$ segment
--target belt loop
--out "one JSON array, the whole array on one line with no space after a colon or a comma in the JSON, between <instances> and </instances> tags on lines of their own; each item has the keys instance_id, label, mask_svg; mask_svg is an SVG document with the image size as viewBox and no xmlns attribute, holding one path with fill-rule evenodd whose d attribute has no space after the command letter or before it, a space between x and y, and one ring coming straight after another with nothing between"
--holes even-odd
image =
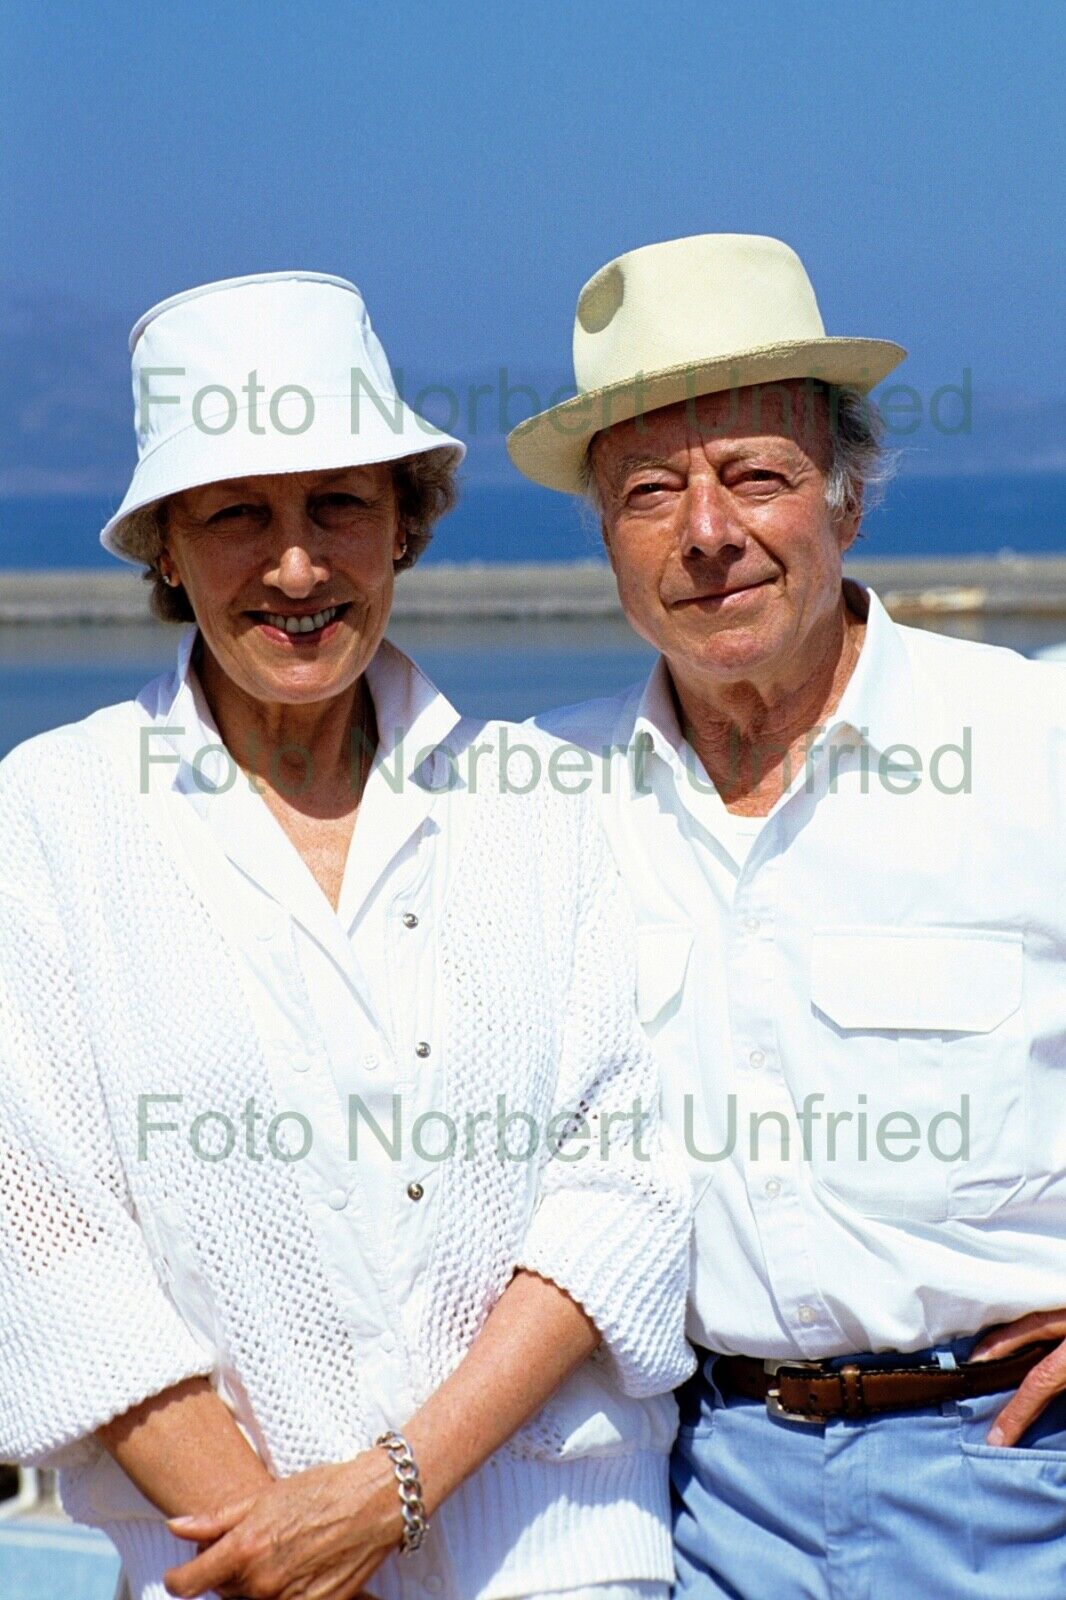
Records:
<instances>
[{"instance_id":1,"label":"belt loop","mask_svg":"<svg viewBox=\"0 0 1066 1600\"><path fill-rule=\"evenodd\" d=\"M950 1350L936 1349L933 1353L938 1364L942 1370L957 1370L957 1363L954 1353Z\"/></svg>"},{"instance_id":2,"label":"belt loop","mask_svg":"<svg viewBox=\"0 0 1066 1600\"><path fill-rule=\"evenodd\" d=\"M725 1404L725 1398L720 1388L714 1378L714 1367L720 1357L718 1352L708 1351L701 1363L701 1372L704 1382L711 1393L711 1403L713 1408L722 1408Z\"/></svg>"},{"instance_id":3,"label":"belt loop","mask_svg":"<svg viewBox=\"0 0 1066 1600\"><path fill-rule=\"evenodd\" d=\"M861 1365L854 1363L845 1363L836 1374L840 1383L844 1414L850 1418L861 1418L868 1414L863 1386L863 1374Z\"/></svg>"}]
</instances>

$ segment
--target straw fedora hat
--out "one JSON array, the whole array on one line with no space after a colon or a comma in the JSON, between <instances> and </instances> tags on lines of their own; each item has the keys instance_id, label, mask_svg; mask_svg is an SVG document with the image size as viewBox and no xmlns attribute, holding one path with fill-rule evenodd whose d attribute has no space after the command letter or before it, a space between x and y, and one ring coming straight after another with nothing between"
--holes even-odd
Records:
<instances>
[{"instance_id":1,"label":"straw fedora hat","mask_svg":"<svg viewBox=\"0 0 1066 1600\"><path fill-rule=\"evenodd\" d=\"M896 343L874 339L826 336L814 291L799 256L783 242L763 235L705 234L646 246L617 257L594 275L580 291L573 333L573 354L577 396L521 423L507 438L510 460L528 479L554 489L579 494L584 491L583 466L589 442L600 429L677 402L743 386L809 377L867 392L903 360L907 352Z\"/></svg>"},{"instance_id":2,"label":"straw fedora hat","mask_svg":"<svg viewBox=\"0 0 1066 1600\"><path fill-rule=\"evenodd\" d=\"M100 532L101 545L123 561L144 563L145 510L171 494L221 480L267 474L330 469L388 461L445 449L457 465L466 447L417 415L399 397L385 352L372 327L360 291L346 278L295 269L221 280L184 291L155 305L138 320L130 334L138 461L122 504Z\"/></svg>"}]
</instances>

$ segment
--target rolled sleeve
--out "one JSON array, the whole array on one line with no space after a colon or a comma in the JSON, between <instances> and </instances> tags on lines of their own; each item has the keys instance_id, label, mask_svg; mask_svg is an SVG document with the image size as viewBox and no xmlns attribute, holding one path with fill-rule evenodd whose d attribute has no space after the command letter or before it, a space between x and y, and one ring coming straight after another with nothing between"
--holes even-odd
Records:
<instances>
[{"instance_id":1,"label":"rolled sleeve","mask_svg":"<svg viewBox=\"0 0 1066 1600\"><path fill-rule=\"evenodd\" d=\"M585 821L582 848L582 888L553 1129L559 1135L540 1171L537 1202L518 1265L556 1283L581 1305L603 1338L603 1356L623 1393L635 1397L650 1396L673 1388L692 1372L696 1361L684 1337L691 1217L690 1179L675 1140L660 1119L658 1075L635 1009L635 931L630 908L598 822L591 814Z\"/></svg>"},{"instance_id":2,"label":"rolled sleeve","mask_svg":"<svg viewBox=\"0 0 1066 1600\"><path fill-rule=\"evenodd\" d=\"M0 1457L27 1465L58 1465L55 1456L144 1399L212 1368L211 1358L182 1320L156 1272L128 1193L112 1137L62 926L50 911L40 876L29 872L30 898L0 878Z\"/></svg>"}]
</instances>

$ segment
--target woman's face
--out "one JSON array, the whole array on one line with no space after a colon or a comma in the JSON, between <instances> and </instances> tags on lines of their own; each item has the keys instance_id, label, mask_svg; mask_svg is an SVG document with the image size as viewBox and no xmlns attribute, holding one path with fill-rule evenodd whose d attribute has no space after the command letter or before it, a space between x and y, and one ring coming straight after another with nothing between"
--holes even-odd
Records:
<instances>
[{"instance_id":1,"label":"woman's face","mask_svg":"<svg viewBox=\"0 0 1066 1600\"><path fill-rule=\"evenodd\" d=\"M394 566L403 549L391 465L374 464L337 470L265 475L221 481L175 495L167 502L166 565L184 587L206 646L228 679L257 700L295 704L332 698L357 681L376 652L387 625L393 596ZM299 619L313 618L310 631L290 631Z\"/></svg>"}]
</instances>

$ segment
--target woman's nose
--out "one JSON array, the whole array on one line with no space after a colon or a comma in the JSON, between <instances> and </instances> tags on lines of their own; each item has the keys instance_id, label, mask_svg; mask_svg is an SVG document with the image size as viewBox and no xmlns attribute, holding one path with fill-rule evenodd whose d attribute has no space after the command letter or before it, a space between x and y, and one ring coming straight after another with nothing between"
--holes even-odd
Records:
<instances>
[{"instance_id":1,"label":"woman's nose","mask_svg":"<svg viewBox=\"0 0 1066 1600\"><path fill-rule=\"evenodd\" d=\"M325 574L326 569L322 557L323 532L307 514L289 512L272 517L270 533L274 543L273 562L266 575L267 581L275 583L293 598L299 598L310 592Z\"/></svg>"},{"instance_id":2,"label":"woman's nose","mask_svg":"<svg viewBox=\"0 0 1066 1600\"><path fill-rule=\"evenodd\" d=\"M292 597L300 597L308 593L320 582L325 570L323 563L314 561L305 543L287 545L277 561L275 583Z\"/></svg>"}]
</instances>

